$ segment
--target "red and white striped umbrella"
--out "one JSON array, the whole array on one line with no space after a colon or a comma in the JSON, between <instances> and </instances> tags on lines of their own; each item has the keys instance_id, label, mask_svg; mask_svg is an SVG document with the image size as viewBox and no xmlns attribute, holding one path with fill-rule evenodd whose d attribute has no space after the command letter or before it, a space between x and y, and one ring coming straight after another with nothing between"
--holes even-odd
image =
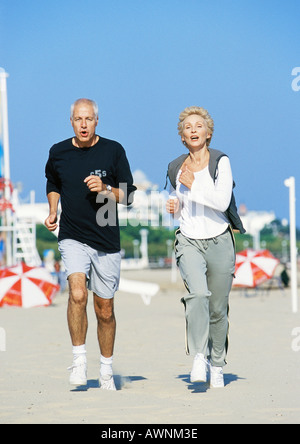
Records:
<instances>
[{"instance_id":1,"label":"red and white striped umbrella","mask_svg":"<svg viewBox=\"0 0 300 444\"><path fill-rule=\"evenodd\" d=\"M0 307L7 305L27 308L39 306L47 306L51 304L54 296L60 289L59 285L55 284L50 273L45 268L39 267L30 267L23 263L19 265L0 269Z\"/></svg>"},{"instance_id":2,"label":"red and white striped umbrella","mask_svg":"<svg viewBox=\"0 0 300 444\"><path fill-rule=\"evenodd\" d=\"M233 284L234 286L243 287L254 288L273 277L276 268L280 261L274 257L268 250L263 250L259 251L248 249L237 253L236 258L235 278Z\"/></svg>"}]
</instances>

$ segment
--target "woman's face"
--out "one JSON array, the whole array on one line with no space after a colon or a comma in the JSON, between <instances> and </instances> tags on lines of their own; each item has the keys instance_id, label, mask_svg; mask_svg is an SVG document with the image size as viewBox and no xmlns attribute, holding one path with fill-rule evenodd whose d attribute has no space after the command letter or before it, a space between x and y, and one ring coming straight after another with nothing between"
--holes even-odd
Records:
<instances>
[{"instance_id":1,"label":"woman's face","mask_svg":"<svg viewBox=\"0 0 300 444\"><path fill-rule=\"evenodd\" d=\"M183 129L182 140L188 148L201 148L206 146L206 140L212 136L208 132L207 124L204 119L198 115L194 114L189 116L184 120L183 125Z\"/></svg>"}]
</instances>

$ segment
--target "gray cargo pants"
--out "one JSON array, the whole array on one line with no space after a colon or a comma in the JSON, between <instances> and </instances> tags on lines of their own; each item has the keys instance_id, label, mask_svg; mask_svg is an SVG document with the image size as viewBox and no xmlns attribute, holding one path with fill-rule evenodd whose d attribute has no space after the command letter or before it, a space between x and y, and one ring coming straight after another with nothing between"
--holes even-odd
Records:
<instances>
[{"instance_id":1,"label":"gray cargo pants","mask_svg":"<svg viewBox=\"0 0 300 444\"><path fill-rule=\"evenodd\" d=\"M228 329L229 295L232 285L235 268L235 250L233 234L229 228L224 234L207 240L196 240L187 238L178 230L176 234L175 247L175 254L182 278L189 293L181 299L185 307L186 319L186 342L187 354L193 354L202 353L205 357L209 357L210 361L213 366L223 367L226 363L228 339Z\"/></svg>"}]
</instances>

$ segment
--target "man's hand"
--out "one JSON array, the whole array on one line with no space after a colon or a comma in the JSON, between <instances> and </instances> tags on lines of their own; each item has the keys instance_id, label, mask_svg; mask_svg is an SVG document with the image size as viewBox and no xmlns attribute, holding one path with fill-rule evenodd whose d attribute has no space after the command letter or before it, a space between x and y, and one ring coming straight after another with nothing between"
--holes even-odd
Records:
<instances>
[{"instance_id":1,"label":"man's hand","mask_svg":"<svg viewBox=\"0 0 300 444\"><path fill-rule=\"evenodd\" d=\"M103 183L100 177L95 175L92 175L85 178L84 181L88 187L90 191L100 193L107 192L105 193L104 193L108 198L113 200L117 203L122 203L124 199L125 195L123 190L120 188L116 188L112 187L112 191L107 191L107 189L106 184Z\"/></svg>"},{"instance_id":2,"label":"man's hand","mask_svg":"<svg viewBox=\"0 0 300 444\"><path fill-rule=\"evenodd\" d=\"M45 225L48 230L52 232L53 231L54 231L58 228L57 219L57 213L51 213L45 221Z\"/></svg>"},{"instance_id":3,"label":"man's hand","mask_svg":"<svg viewBox=\"0 0 300 444\"><path fill-rule=\"evenodd\" d=\"M106 185L104 184L103 183L100 177L96 175L92 175L85 178L84 181L88 187L90 191L99 193L105 191L106 189Z\"/></svg>"}]
</instances>

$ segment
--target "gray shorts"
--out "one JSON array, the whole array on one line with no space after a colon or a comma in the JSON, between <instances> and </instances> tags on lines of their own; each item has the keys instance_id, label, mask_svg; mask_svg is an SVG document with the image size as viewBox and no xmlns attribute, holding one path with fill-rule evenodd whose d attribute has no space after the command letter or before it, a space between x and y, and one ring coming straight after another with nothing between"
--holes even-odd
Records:
<instances>
[{"instance_id":1,"label":"gray shorts","mask_svg":"<svg viewBox=\"0 0 300 444\"><path fill-rule=\"evenodd\" d=\"M98 251L83 243L70 239L64 239L57 244L65 267L67 277L74 273L83 273L86 275L88 283L88 289L95 293L98 296L105 299L112 299L119 286L120 277L121 257L121 253L106 253Z\"/></svg>"}]
</instances>

